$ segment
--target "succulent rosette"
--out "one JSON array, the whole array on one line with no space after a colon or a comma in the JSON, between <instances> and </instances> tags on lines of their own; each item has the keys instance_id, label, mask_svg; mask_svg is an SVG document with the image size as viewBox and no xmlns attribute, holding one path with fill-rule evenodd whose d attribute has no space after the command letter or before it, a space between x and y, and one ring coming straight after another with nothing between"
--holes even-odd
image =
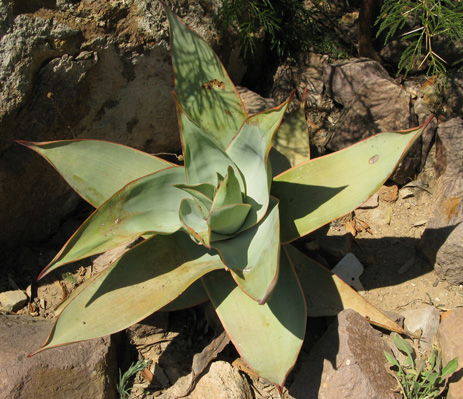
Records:
<instances>
[{"instance_id":1,"label":"succulent rosette","mask_svg":"<svg viewBox=\"0 0 463 399\"><path fill-rule=\"evenodd\" d=\"M290 99L277 107L255 115L248 115L235 87L218 58L206 42L190 29L169 9L165 7L170 25L172 59L175 78L175 95L183 149L184 166L175 165L155 156L118 144L96 140L72 140L36 143L20 142L40 154L53 165L78 194L96 208L39 276L42 277L63 265L104 252L142 237L143 239L103 271L87 280L67 298L47 340L37 352L51 347L107 335L124 329L157 311L184 308L209 299L238 352L254 371L280 388L295 363L304 339L307 315L335 314L345 307L353 307L373 322L397 331L403 330L359 296L344 282L305 256L290 243L323 225L351 211L368 199L389 177L406 151L424 128L378 134L344 150L316 159L308 159L273 178L269 155L276 129L306 129L303 107L282 123Z\"/></svg>"}]
</instances>

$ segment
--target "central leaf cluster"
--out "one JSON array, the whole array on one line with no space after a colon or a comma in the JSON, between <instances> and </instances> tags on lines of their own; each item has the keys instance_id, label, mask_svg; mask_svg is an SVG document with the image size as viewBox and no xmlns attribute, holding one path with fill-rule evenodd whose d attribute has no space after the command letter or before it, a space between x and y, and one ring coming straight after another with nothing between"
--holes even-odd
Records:
<instances>
[{"instance_id":1,"label":"central leaf cluster","mask_svg":"<svg viewBox=\"0 0 463 399\"><path fill-rule=\"evenodd\" d=\"M176 187L182 189L191 195L192 199L187 198L183 200L180 206L179 215L181 221L185 229L196 239L205 246L210 247L211 237L216 240L228 238L238 232L243 225L251 209L251 205L243 202L246 197L245 188L245 183L239 171L236 167L229 166L225 177L218 173L216 186L210 183L190 184L184 184L176 185Z\"/></svg>"}]
</instances>

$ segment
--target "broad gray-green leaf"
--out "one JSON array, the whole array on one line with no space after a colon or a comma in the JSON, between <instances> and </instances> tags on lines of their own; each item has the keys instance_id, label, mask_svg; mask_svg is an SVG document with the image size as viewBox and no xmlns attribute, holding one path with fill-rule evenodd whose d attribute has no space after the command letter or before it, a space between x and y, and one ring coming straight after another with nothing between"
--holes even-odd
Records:
<instances>
[{"instance_id":1,"label":"broad gray-green leaf","mask_svg":"<svg viewBox=\"0 0 463 399\"><path fill-rule=\"evenodd\" d=\"M184 232L178 232L171 235L156 236L134 247L115 263L111 265L74 297L62 311L44 345L35 354L47 348L108 335L124 329L140 321L169 303L180 295L195 281L206 273L223 267L220 257L213 251L208 251L202 246L197 246Z\"/></svg>"},{"instance_id":2,"label":"broad gray-green leaf","mask_svg":"<svg viewBox=\"0 0 463 399\"><path fill-rule=\"evenodd\" d=\"M305 118L305 96L303 96L299 107L284 119L274 136L272 149L269 156L272 163L273 173L275 176L299 164L310 160L309 138L306 119Z\"/></svg>"},{"instance_id":3,"label":"broad gray-green leaf","mask_svg":"<svg viewBox=\"0 0 463 399\"><path fill-rule=\"evenodd\" d=\"M280 247L279 242L279 222L278 201L272 197L267 214L258 224L234 237L224 241L213 242L212 246L217 249L221 256L225 265L229 268L235 281L245 293L260 304L264 303L268 300L272 293L278 278L278 267Z\"/></svg>"},{"instance_id":4,"label":"broad gray-green leaf","mask_svg":"<svg viewBox=\"0 0 463 399\"><path fill-rule=\"evenodd\" d=\"M192 284L178 297L160 309L158 311L168 312L180 310L190 308L210 300L205 290L201 280L197 280Z\"/></svg>"},{"instance_id":5,"label":"broad gray-green leaf","mask_svg":"<svg viewBox=\"0 0 463 399\"><path fill-rule=\"evenodd\" d=\"M174 166L169 162L135 149L122 145L105 141L95 140L62 140L64 141L36 142L16 141L19 143L35 151L44 157L63 177L70 186L85 200L95 207L98 207L124 186L130 182L141 177Z\"/></svg>"},{"instance_id":6,"label":"broad gray-green leaf","mask_svg":"<svg viewBox=\"0 0 463 399\"><path fill-rule=\"evenodd\" d=\"M286 253L297 273L306 299L308 316L312 317L335 316L343 310L348 308L356 311L367 319L371 323L386 329L403 334L406 331L386 316L375 307L369 303L346 283L329 270L306 256L292 245L284 245L283 247Z\"/></svg>"},{"instance_id":7,"label":"broad gray-green leaf","mask_svg":"<svg viewBox=\"0 0 463 399\"><path fill-rule=\"evenodd\" d=\"M191 118L197 124L209 135L214 138L222 149L226 148L247 117L246 112L236 89L219 59L207 43L188 27L184 25L174 13L165 7L166 12L170 23L172 56L175 80L175 90L182 107Z\"/></svg>"},{"instance_id":8,"label":"broad gray-green leaf","mask_svg":"<svg viewBox=\"0 0 463 399\"><path fill-rule=\"evenodd\" d=\"M235 168L235 175L240 181L241 192L244 191L244 183L236 166L227 154L218 146L217 142L206 133L187 116L178 103L177 103L180 122L184 158L187 180L189 185L202 184L206 183L217 187L219 183L219 175L225 176L229 167Z\"/></svg>"},{"instance_id":9,"label":"broad gray-green leaf","mask_svg":"<svg viewBox=\"0 0 463 399\"><path fill-rule=\"evenodd\" d=\"M284 385L286 378L296 361L304 338L306 322L306 312L304 298L297 278L284 253L280 262L280 277L272 296L266 304L260 305L244 293L227 273L222 271L210 273L204 276L202 280L220 319L233 344L244 360L257 374L280 387Z\"/></svg>"},{"instance_id":10,"label":"broad gray-green leaf","mask_svg":"<svg viewBox=\"0 0 463 399\"><path fill-rule=\"evenodd\" d=\"M182 187L182 185L175 185L175 187L182 189L191 195L196 203L196 204L201 210L204 216L205 215L209 215L212 204L212 200L211 200L206 196L202 193L196 190L188 188L189 187L185 188L188 185L184 185L185 187Z\"/></svg>"},{"instance_id":11,"label":"broad gray-green leaf","mask_svg":"<svg viewBox=\"0 0 463 399\"><path fill-rule=\"evenodd\" d=\"M176 187L184 190L190 194L193 197L199 200L205 204L209 205L209 210L212 205L212 202L216 191L216 187L207 183L202 184L191 185L183 184L177 184Z\"/></svg>"},{"instance_id":12,"label":"broad gray-green leaf","mask_svg":"<svg viewBox=\"0 0 463 399\"><path fill-rule=\"evenodd\" d=\"M234 204L223 206L212 211L209 216L208 220L211 230L218 234L229 235L236 233L243 224L252 206L248 204L238 203L240 204Z\"/></svg>"},{"instance_id":13,"label":"broad gray-green leaf","mask_svg":"<svg viewBox=\"0 0 463 399\"><path fill-rule=\"evenodd\" d=\"M184 191L173 186L177 184L185 184L185 178L184 169L180 167L171 167L141 178L130 183L120 190L94 212L74 234L45 270L40 274L39 279L61 265L104 252L137 238L147 232L153 232L167 234L173 233L182 227L179 217L178 211L182 200L190 195Z\"/></svg>"},{"instance_id":14,"label":"broad gray-green leaf","mask_svg":"<svg viewBox=\"0 0 463 399\"><path fill-rule=\"evenodd\" d=\"M211 235L210 227L207 220L207 214L204 214L204 210L192 199L185 199L180 203L179 213L179 217L186 232L187 232L194 237L200 242L208 248L210 245L210 233Z\"/></svg>"},{"instance_id":15,"label":"broad gray-green leaf","mask_svg":"<svg viewBox=\"0 0 463 399\"><path fill-rule=\"evenodd\" d=\"M246 186L246 198L244 202L251 204L253 208L242 229L242 231L256 224L265 214L267 210L270 190L267 167L268 165L268 157L271 146L273 136L283 117L289 100L278 107L250 117L230 144L226 151L237 167L243 176Z\"/></svg>"},{"instance_id":16,"label":"broad gray-green leaf","mask_svg":"<svg viewBox=\"0 0 463 399\"><path fill-rule=\"evenodd\" d=\"M393 172L403 156L431 120L431 118L421 127L405 131L381 133L335 153L308 161L289 170L275 177L272 186L272 192L280 201L282 241L286 243L305 235L329 222L350 212L367 200L370 196L374 194Z\"/></svg>"}]
</instances>

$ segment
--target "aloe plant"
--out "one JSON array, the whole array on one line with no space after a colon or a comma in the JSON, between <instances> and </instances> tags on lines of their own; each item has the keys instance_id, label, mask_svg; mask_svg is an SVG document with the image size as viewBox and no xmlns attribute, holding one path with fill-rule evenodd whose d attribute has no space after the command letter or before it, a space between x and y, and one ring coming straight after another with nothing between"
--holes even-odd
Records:
<instances>
[{"instance_id":1,"label":"aloe plant","mask_svg":"<svg viewBox=\"0 0 463 399\"><path fill-rule=\"evenodd\" d=\"M157 311L188 307L209 299L238 352L255 372L281 388L297 359L305 334L307 315L332 315L347 307L354 308L374 323L399 332L404 330L383 315L331 272L312 261L290 244L294 240L351 211L373 195L394 170L403 155L424 128L378 134L342 151L313 160L308 159L273 178L269 154L275 133L280 125L285 132L305 126L303 110L281 123L291 97L279 107L248 117L237 91L219 60L209 46L171 11L165 7L170 25L176 101L183 149L184 166L175 165L156 157L119 144L95 140L71 140L35 143L20 141L23 145L36 151L52 164L79 195L96 208L95 212L85 221L41 274L39 279L61 266L111 249L141 237L141 241L102 272L83 283L67 298L47 340L34 354L48 348L107 335L124 329Z\"/></svg>"}]
</instances>

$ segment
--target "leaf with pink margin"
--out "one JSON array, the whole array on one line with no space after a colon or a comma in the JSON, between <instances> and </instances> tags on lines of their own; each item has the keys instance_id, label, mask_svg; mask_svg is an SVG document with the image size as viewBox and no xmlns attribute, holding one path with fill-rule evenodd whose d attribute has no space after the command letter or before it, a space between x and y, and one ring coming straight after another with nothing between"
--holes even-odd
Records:
<instances>
[{"instance_id":1,"label":"leaf with pink margin","mask_svg":"<svg viewBox=\"0 0 463 399\"><path fill-rule=\"evenodd\" d=\"M238 285L248 296L262 305L270 298L277 282L278 276L280 254L278 201L274 198L270 198L270 203L267 214L258 224L230 239L223 241L212 242L212 246L219 252L226 267L229 268L234 280Z\"/></svg>"},{"instance_id":2,"label":"leaf with pink margin","mask_svg":"<svg viewBox=\"0 0 463 399\"><path fill-rule=\"evenodd\" d=\"M100 253L104 252L131 241L149 232L154 233L170 234L182 228L178 212L181 201L191 195L173 185L185 183L185 174L182 167L171 167L141 178L130 183L124 187L102 205L85 221L51 262L40 274L39 279L62 265Z\"/></svg>"},{"instance_id":3,"label":"leaf with pink margin","mask_svg":"<svg viewBox=\"0 0 463 399\"><path fill-rule=\"evenodd\" d=\"M48 142L35 142L17 141L18 143L35 151L45 158L63 177L70 186L85 200L95 207L98 207L128 183L139 178L170 167L176 166L162 159L130 147L110 142L98 140L63 140Z\"/></svg>"},{"instance_id":4,"label":"leaf with pink margin","mask_svg":"<svg viewBox=\"0 0 463 399\"><path fill-rule=\"evenodd\" d=\"M204 276L202 280L208 294L226 331L243 360L260 376L275 384L281 389L290 371L294 366L301 348L305 333L307 315L304 297L296 275L286 256L283 252L280 261L280 272L279 279L272 296L266 304L260 305L244 293L235 283L229 274L223 271L212 272Z\"/></svg>"},{"instance_id":5,"label":"leaf with pink margin","mask_svg":"<svg viewBox=\"0 0 463 399\"><path fill-rule=\"evenodd\" d=\"M218 254L194 243L189 236L182 232L178 232L171 235L158 235L135 246L81 289L68 302L57 319L47 340L34 354L49 348L79 341L100 337L120 331L140 321L165 306L178 297L192 284L206 273L224 268Z\"/></svg>"},{"instance_id":6,"label":"leaf with pink margin","mask_svg":"<svg viewBox=\"0 0 463 399\"><path fill-rule=\"evenodd\" d=\"M350 212L363 203L379 189L393 172L406 152L427 126L433 117L430 117L425 124L417 128L403 131L379 133L343 150L305 162L284 172L273 179L272 194L280 200L281 226L281 239L283 243L288 243L302 236L306 235L329 222Z\"/></svg>"}]
</instances>

